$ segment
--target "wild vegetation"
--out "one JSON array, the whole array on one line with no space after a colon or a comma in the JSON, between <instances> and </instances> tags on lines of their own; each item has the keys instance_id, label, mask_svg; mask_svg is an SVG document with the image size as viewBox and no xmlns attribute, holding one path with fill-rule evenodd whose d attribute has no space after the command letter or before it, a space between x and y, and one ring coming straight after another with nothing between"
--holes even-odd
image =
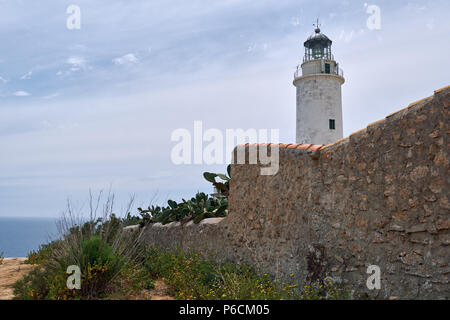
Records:
<instances>
[{"instance_id":1,"label":"wild vegetation","mask_svg":"<svg viewBox=\"0 0 450 320\"><path fill-rule=\"evenodd\" d=\"M28 258L40 262L39 267L35 269L22 280L18 281L15 285L15 293L17 299L122 299L143 289L152 289L156 280L162 280L169 286L169 294L177 299L188 300L286 300L351 299L350 291L335 286L331 281L308 285L301 288L293 281L289 284L277 281L267 274L259 275L250 266L231 263L219 263L198 251L185 253L180 250L163 250L154 248L139 251L139 256L133 261L127 260L116 254L112 247L104 244L100 237L94 236L80 245L83 251L82 257L88 262L83 268L82 285L81 290L69 290L66 286L67 275L61 264L58 270L47 269L52 256L48 254L48 249L53 250L59 247L55 242L43 247Z\"/></svg>"},{"instance_id":2,"label":"wild vegetation","mask_svg":"<svg viewBox=\"0 0 450 320\"><path fill-rule=\"evenodd\" d=\"M222 217L226 216L228 211L228 200L225 198L217 198L211 197L203 193L197 193L195 197L189 200L182 199L182 202L178 203L172 200L168 200L168 206L166 207L152 206L145 210L138 208L139 212L142 217L141 225L145 225L149 223L154 223L158 222L165 224L176 221L187 222L191 220L196 224L205 218Z\"/></svg>"},{"instance_id":3,"label":"wild vegetation","mask_svg":"<svg viewBox=\"0 0 450 320\"><path fill-rule=\"evenodd\" d=\"M229 193L231 177L231 165L228 165L227 170L227 174L229 175L223 174L221 174L206 172L203 175L206 180L212 183L214 187L217 192L216 196L228 197ZM218 181L216 181L216 178L220 178L224 182Z\"/></svg>"},{"instance_id":4,"label":"wild vegetation","mask_svg":"<svg viewBox=\"0 0 450 320\"><path fill-rule=\"evenodd\" d=\"M0 266L2 264L4 259L3 254L3 252L0 252Z\"/></svg>"},{"instance_id":5,"label":"wild vegetation","mask_svg":"<svg viewBox=\"0 0 450 320\"><path fill-rule=\"evenodd\" d=\"M293 280L291 284L282 283L274 280L267 274L259 275L250 266L231 263L219 263L211 259L207 259L201 252L193 251L187 255L180 250L170 251L152 249L147 254L145 268L152 278L162 278L169 285L170 293L178 299L189 300L290 300L303 299L307 300L330 299L350 299L350 292L335 285L330 280L323 283L316 283L300 288Z\"/></svg>"},{"instance_id":6,"label":"wild vegetation","mask_svg":"<svg viewBox=\"0 0 450 320\"><path fill-rule=\"evenodd\" d=\"M146 209L138 208L141 219L129 216L128 219L131 221L139 221L140 225L144 226L149 223L158 223L166 224L177 221L184 223L192 220L196 225L202 220L208 218L223 217L228 214L228 204L229 184L231 179L230 174L230 165L227 169L228 175L206 172L203 174L205 179L213 184L216 193L211 196L204 193L197 193L194 197L189 200L182 199L182 201L178 203L172 200L168 200L168 206L150 206ZM216 181L216 178L220 178L224 182Z\"/></svg>"},{"instance_id":7,"label":"wild vegetation","mask_svg":"<svg viewBox=\"0 0 450 320\"><path fill-rule=\"evenodd\" d=\"M100 196L97 203L90 202L91 213L90 218L86 223L77 218L69 204L68 210L58 225L59 239L43 246L36 252L31 252L28 256L27 263L40 265L22 279L16 283L14 294L19 299L94 299L105 298L111 293L120 291L124 288L129 289L143 288L151 286L151 279L146 278L142 270L140 260L142 247L140 241L139 234L124 231L124 220L116 217L112 210L114 200L114 196L108 196L102 217L95 218L99 206ZM81 271L81 290L68 289L66 282L68 277L67 268L73 265L78 266Z\"/></svg>"}]
</instances>

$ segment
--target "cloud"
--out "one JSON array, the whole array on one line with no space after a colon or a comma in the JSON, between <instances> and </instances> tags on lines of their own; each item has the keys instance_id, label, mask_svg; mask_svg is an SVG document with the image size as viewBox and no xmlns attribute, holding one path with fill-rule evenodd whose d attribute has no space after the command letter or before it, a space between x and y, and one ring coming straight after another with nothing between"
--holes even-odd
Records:
<instances>
[{"instance_id":1,"label":"cloud","mask_svg":"<svg viewBox=\"0 0 450 320\"><path fill-rule=\"evenodd\" d=\"M77 56L72 56L67 59L66 62L74 67L76 67L85 68L86 64L85 58Z\"/></svg>"},{"instance_id":2,"label":"cloud","mask_svg":"<svg viewBox=\"0 0 450 320\"><path fill-rule=\"evenodd\" d=\"M33 71L29 71L29 72L23 75L20 79L23 80L27 80L31 79L31 77L33 73Z\"/></svg>"},{"instance_id":3,"label":"cloud","mask_svg":"<svg viewBox=\"0 0 450 320\"><path fill-rule=\"evenodd\" d=\"M85 69L89 69L85 58L80 56L71 56L65 60L64 63L69 65L69 68L65 70L58 70L56 73L57 76L68 76L72 74L73 73L85 70Z\"/></svg>"},{"instance_id":4,"label":"cloud","mask_svg":"<svg viewBox=\"0 0 450 320\"><path fill-rule=\"evenodd\" d=\"M71 67L67 73L71 74L70 73L86 69L87 64L85 58L78 56L71 56L73 57L69 57L66 61L67 64L71 65Z\"/></svg>"},{"instance_id":5,"label":"cloud","mask_svg":"<svg viewBox=\"0 0 450 320\"><path fill-rule=\"evenodd\" d=\"M9 81L0 76L0 82L4 84L5 84Z\"/></svg>"},{"instance_id":6,"label":"cloud","mask_svg":"<svg viewBox=\"0 0 450 320\"><path fill-rule=\"evenodd\" d=\"M45 100L53 99L60 96L60 93L52 93L54 94L50 94L42 97L42 99L47 99Z\"/></svg>"},{"instance_id":7,"label":"cloud","mask_svg":"<svg viewBox=\"0 0 450 320\"><path fill-rule=\"evenodd\" d=\"M23 97L30 96L31 94L25 91L17 91L13 93L13 95L19 97Z\"/></svg>"},{"instance_id":8,"label":"cloud","mask_svg":"<svg viewBox=\"0 0 450 320\"><path fill-rule=\"evenodd\" d=\"M139 62L139 60L136 56L136 55L132 53L128 53L120 57L113 59L114 64L118 65L129 64L134 64Z\"/></svg>"}]
</instances>

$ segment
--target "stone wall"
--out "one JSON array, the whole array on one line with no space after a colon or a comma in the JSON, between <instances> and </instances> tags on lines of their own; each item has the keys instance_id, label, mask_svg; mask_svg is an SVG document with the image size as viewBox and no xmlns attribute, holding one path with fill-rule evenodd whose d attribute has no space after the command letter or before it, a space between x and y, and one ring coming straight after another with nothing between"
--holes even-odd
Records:
<instances>
[{"instance_id":1,"label":"stone wall","mask_svg":"<svg viewBox=\"0 0 450 320\"><path fill-rule=\"evenodd\" d=\"M155 225L147 228L145 235L149 244L165 247L197 248L216 255L217 259L251 263L259 270L280 278L287 278L291 272L300 284L329 276L358 292L381 298L396 297L418 299L450 299L450 240L449 121L450 87L435 91L434 96L424 99L373 124L347 138L327 146L295 145L280 145L280 169L275 176L261 176L259 165L232 165L229 215L224 219L205 220L199 225L173 223L167 226ZM366 286L368 265L378 265L381 269L381 289L369 291Z\"/></svg>"}]
</instances>

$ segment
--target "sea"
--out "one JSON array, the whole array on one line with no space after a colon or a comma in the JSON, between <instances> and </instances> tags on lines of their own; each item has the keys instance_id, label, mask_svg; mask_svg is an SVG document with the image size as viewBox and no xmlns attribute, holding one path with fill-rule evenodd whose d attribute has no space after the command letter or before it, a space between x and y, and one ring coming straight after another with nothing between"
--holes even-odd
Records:
<instances>
[{"instance_id":1,"label":"sea","mask_svg":"<svg viewBox=\"0 0 450 320\"><path fill-rule=\"evenodd\" d=\"M0 253L3 253L3 257L26 257L29 252L38 249L40 245L47 243L52 240L57 239L57 233L56 218L28 218L16 217L12 218L4 217L0 217Z\"/></svg>"}]
</instances>

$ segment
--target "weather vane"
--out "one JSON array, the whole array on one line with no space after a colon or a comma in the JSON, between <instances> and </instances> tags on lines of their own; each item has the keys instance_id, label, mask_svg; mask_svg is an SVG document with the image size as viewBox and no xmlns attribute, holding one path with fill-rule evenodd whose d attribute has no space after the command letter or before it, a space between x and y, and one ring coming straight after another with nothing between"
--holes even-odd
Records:
<instances>
[{"instance_id":1,"label":"weather vane","mask_svg":"<svg viewBox=\"0 0 450 320\"><path fill-rule=\"evenodd\" d=\"M319 22L319 18L317 18L316 23L312 25L315 26L317 28L319 28L321 26Z\"/></svg>"}]
</instances>

